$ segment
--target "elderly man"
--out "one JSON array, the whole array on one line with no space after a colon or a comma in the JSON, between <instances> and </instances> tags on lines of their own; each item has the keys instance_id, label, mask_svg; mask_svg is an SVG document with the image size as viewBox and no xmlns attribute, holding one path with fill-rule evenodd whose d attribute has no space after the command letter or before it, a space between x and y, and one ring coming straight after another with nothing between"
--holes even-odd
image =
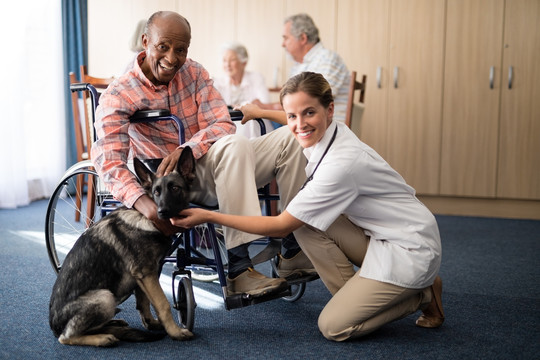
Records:
<instances>
[{"instance_id":1,"label":"elderly man","mask_svg":"<svg viewBox=\"0 0 540 360\"><path fill-rule=\"evenodd\" d=\"M319 38L319 32L312 19L308 14L298 14L286 18L284 22L283 35L283 43L282 45L295 61L290 76L296 75L302 72L309 71L322 74L331 86L335 104L334 120L345 122L346 107L348 96L348 90L350 79L350 73L341 57L336 53L324 48Z\"/></svg>"},{"instance_id":2,"label":"elderly man","mask_svg":"<svg viewBox=\"0 0 540 360\"><path fill-rule=\"evenodd\" d=\"M287 17L284 21L283 32L283 41L282 45L295 62L290 72L290 77L306 71L318 73L322 74L331 86L333 95L335 100L335 108L334 119L341 122L345 122L350 76L350 72L341 57L337 54L325 48L320 41L318 29L309 15L305 14L298 14ZM265 110L281 110L281 105L278 103L266 104L259 101L253 101L254 104ZM254 108L244 109L243 107L240 109L246 113L258 109Z\"/></svg>"},{"instance_id":3,"label":"elderly man","mask_svg":"<svg viewBox=\"0 0 540 360\"><path fill-rule=\"evenodd\" d=\"M127 166L128 159L135 157L142 159L163 159L157 170L158 177L168 173L174 169L184 147L190 146L196 159L197 178L193 184L191 198L193 202L209 205L219 204L220 210L229 213L260 216L260 208L256 189L276 176L281 190L281 198L286 203L295 195L303 181L304 159L293 138L283 131L274 133L269 137L253 142L235 133L235 125L231 120L226 105L206 71L201 65L187 57L191 36L190 24L185 18L174 12L164 11L153 14L148 20L143 38L144 51L139 54L132 68L110 85L101 96L96 115L95 127L98 139L92 148L91 158L97 171L113 195L126 206L135 208L152 221L163 233L172 234L180 231L167 220L159 219L156 205L139 184ZM254 270L248 252L249 243L260 236L240 232L233 229L224 229L229 259L228 294L248 293L256 297L282 289L286 284L284 280L268 278ZM183 121L187 142L179 145L177 125L172 122L159 122L148 124L130 124L129 119L137 110L168 109Z\"/></svg>"}]
</instances>

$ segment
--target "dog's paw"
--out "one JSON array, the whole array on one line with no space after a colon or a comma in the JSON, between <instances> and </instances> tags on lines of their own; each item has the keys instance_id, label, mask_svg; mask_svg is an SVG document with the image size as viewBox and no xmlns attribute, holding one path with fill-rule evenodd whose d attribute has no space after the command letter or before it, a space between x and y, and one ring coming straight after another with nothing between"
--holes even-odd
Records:
<instances>
[{"instance_id":1,"label":"dog's paw","mask_svg":"<svg viewBox=\"0 0 540 360\"><path fill-rule=\"evenodd\" d=\"M189 340L193 337L193 333L190 331L186 329L181 328L177 328L177 330L173 331L170 332L169 335L172 339L182 341Z\"/></svg>"},{"instance_id":2,"label":"dog's paw","mask_svg":"<svg viewBox=\"0 0 540 360\"><path fill-rule=\"evenodd\" d=\"M100 334L90 335L75 337L67 337L62 334L58 339L61 344L68 345L82 345L86 346L107 347L115 346L120 340L111 334Z\"/></svg>"},{"instance_id":3,"label":"dog's paw","mask_svg":"<svg viewBox=\"0 0 540 360\"><path fill-rule=\"evenodd\" d=\"M95 346L103 347L107 347L116 346L119 341L120 340L113 335L111 334L101 334L95 336L99 337L98 342Z\"/></svg>"}]
</instances>

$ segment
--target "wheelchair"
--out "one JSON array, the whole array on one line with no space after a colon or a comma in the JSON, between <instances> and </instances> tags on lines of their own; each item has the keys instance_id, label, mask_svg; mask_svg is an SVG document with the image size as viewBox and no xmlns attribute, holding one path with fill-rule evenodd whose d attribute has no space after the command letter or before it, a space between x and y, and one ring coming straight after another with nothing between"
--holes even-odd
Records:
<instances>
[{"instance_id":1,"label":"wheelchair","mask_svg":"<svg viewBox=\"0 0 540 360\"><path fill-rule=\"evenodd\" d=\"M162 260L162 264L171 263L174 269L172 273L172 288L173 306L178 312L178 320L180 324L191 331L194 325L195 309L196 305L192 280L199 280L207 273L211 280L218 280L222 291L225 308L229 310L280 298L290 302L298 300L303 296L307 282L319 278L314 276L297 279L288 282L288 289L279 293L272 293L262 297L253 297L247 294L228 295L226 278L227 268L227 253L222 232L214 224L209 223L188 229L172 238L169 255ZM46 214L45 229L46 245L50 261L54 271L58 272L61 268L66 255L80 236L87 228L112 211L121 206L105 188L90 160L83 160L71 166L60 180L49 201ZM178 126L179 143L184 143L184 134L182 121L167 110L144 110L136 113L129 121L134 122L175 121ZM279 259L280 239L264 238L256 241L266 246L260 253L251 258L254 264L270 261L272 276L277 277L277 263ZM92 111L95 115L99 94L90 83L71 84L71 92L86 91L90 93ZM268 184L263 189L259 189L259 195L264 207L263 212L270 214L271 202L279 199L278 194L271 194ZM230 111L231 117L235 121L243 119L240 111ZM266 132L263 121L259 121L262 135ZM86 180L86 186L81 189L77 184L85 183L81 180ZM77 204L77 197L82 200L81 205ZM80 219L75 221L75 214L80 215Z\"/></svg>"}]
</instances>

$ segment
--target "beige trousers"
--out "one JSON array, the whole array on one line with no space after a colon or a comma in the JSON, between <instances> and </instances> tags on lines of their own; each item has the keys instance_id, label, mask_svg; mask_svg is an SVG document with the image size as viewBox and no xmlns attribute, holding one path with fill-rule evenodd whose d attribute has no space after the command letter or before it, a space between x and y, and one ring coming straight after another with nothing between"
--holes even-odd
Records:
<instances>
[{"instance_id":1,"label":"beige trousers","mask_svg":"<svg viewBox=\"0 0 540 360\"><path fill-rule=\"evenodd\" d=\"M192 187L191 201L200 204L211 206L219 205L219 211L229 214L242 215L261 215L260 204L257 193L257 189L267 184L275 177L279 188L281 205L283 209L296 194L306 178L304 169L306 164L306 159L299 144L294 138L288 127L284 126L269 133L265 136L249 139L241 135L230 135L222 138L212 145L207 153L196 162L196 179ZM228 249L250 242L262 236L250 234L229 228L224 228L226 244Z\"/></svg>"},{"instance_id":2,"label":"beige trousers","mask_svg":"<svg viewBox=\"0 0 540 360\"><path fill-rule=\"evenodd\" d=\"M422 307L427 306L431 300L431 292L429 288L423 289L409 289L382 282L360 277L354 266L361 267L364 258L370 241L365 235L363 229L353 224L344 216L340 216L325 232L321 231L309 226L303 226L294 233L299 244L314 266L322 280L333 296L321 313L318 320L318 325L321 332L328 340L340 341L360 337L373 331L385 324L412 314Z\"/></svg>"}]
</instances>

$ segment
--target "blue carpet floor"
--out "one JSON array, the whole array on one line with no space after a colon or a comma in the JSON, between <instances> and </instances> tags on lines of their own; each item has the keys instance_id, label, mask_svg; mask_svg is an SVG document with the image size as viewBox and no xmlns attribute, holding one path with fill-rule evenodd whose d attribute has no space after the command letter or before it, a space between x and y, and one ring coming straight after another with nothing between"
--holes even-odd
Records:
<instances>
[{"instance_id":1,"label":"blue carpet floor","mask_svg":"<svg viewBox=\"0 0 540 360\"><path fill-rule=\"evenodd\" d=\"M44 221L47 201L36 201L29 206L13 210L0 210L0 262L2 269L0 280L0 359L9 359L294 359L540 359L540 221L437 216L443 241L443 261L441 273L444 283L443 293L446 321L441 328L432 330L419 328L413 325L418 313L388 325L360 340L338 343L326 341L317 330L317 316L331 296L319 280L309 283L303 298L293 303L277 300L230 311L224 309L217 284L194 282L197 305L194 331L196 338L188 342L176 342L168 338L152 343L121 343L116 348L104 349L62 346L48 328L48 301L55 276L48 259L44 242ZM142 329L133 299L129 298L121 307L123 311L117 316ZM163 288L169 293L170 284L163 278Z\"/></svg>"}]
</instances>

